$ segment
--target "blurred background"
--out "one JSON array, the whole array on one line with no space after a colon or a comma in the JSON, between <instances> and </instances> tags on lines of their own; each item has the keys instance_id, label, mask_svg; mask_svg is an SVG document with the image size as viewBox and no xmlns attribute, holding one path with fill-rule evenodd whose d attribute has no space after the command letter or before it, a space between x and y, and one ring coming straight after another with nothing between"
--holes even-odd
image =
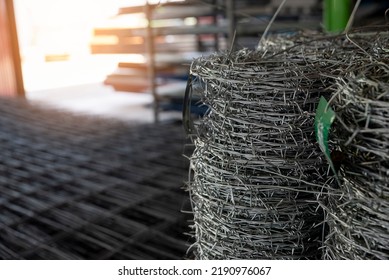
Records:
<instances>
[{"instance_id":1,"label":"blurred background","mask_svg":"<svg viewBox=\"0 0 389 280\"><path fill-rule=\"evenodd\" d=\"M14 3L22 66L24 87L26 92L26 97L30 100L82 113L104 115L111 117L125 119L134 119L140 122L152 122L152 113L143 107L152 102L152 97L148 95L135 95L130 92L116 92L110 87L103 84L107 75L114 70L120 60L141 60L143 55L119 54L92 54L90 47L93 37L94 28L107 22L116 15L121 6L140 4L145 1L109 1L101 0L95 1L85 0L57 1L39 0L35 1L17 0ZM127 27L137 27L139 23L136 17L126 22ZM134 110L128 110L129 106Z\"/></svg>"},{"instance_id":2,"label":"blurred background","mask_svg":"<svg viewBox=\"0 0 389 280\"><path fill-rule=\"evenodd\" d=\"M33 0L13 0L18 35L24 87L28 99L53 105L63 108L95 114L106 114L114 117L149 122L154 120L160 111L170 111L165 118L179 118L179 114L173 112L181 109L180 103L190 62L194 58L211 52L228 48L234 31L238 32L235 47L255 47L270 18L282 1L278 0L251 1L245 0L149 1L150 11L145 8L146 0L115 0L111 1L73 0L65 1ZM323 30L325 24L323 7L326 1L314 0L305 1L288 0L270 31L275 32L293 32L304 29L315 30ZM364 0L358 9L355 25L371 24L384 21L384 12L388 4L384 1ZM347 17L355 2L350 0L342 0L345 11L343 17ZM148 37L146 28L150 22L152 36ZM158 113L140 109L152 109L153 101ZM133 94L146 92L153 94ZM342 21L341 13L338 20ZM133 110L126 109L129 105Z\"/></svg>"}]
</instances>

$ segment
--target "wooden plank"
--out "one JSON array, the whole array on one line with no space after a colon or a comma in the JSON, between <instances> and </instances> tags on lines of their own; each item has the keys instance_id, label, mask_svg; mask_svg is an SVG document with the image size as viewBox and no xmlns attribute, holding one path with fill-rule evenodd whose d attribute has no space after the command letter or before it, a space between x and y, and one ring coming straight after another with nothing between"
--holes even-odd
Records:
<instances>
[{"instance_id":1,"label":"wooden plank","mask_svg":"<svg viewBox=\"0 0 389 280\"><path fill-rule=\"evenodd\" d=\"M166 64L164 65L156 65L156 74L158 77L170 79L181 79L185 78L186 79L189 72L189 65L182 65L172 64L170 65ZM148 65L146 63L141 65L137 63L132 63L120 62L118 65L119 68L115 71L115 74L119 74L126 75L129 77L143 77L147 75L147 69Z\"/></svg>"},{"instance_id":2,"label":"wooden plank","mask_svg":"<svg viewBox=\"0 0 389 280\"><path fill-rule=\"evenodd\" d=\"M133 79L124 77L116 77L109 75L104 82L104 84L111 86L117 91L137 92L141 93L145 93L149 92L149 86L146 80L142 82L143 81L137 81ZM185 90L186 85L186 81L177 81L169 80L164 83L159 82L156 89L157 93L159 99L165 98L173 96L182 96Z\"/></svg>"},{"instance_id":3,"label":"wooden plank","mask_svg":"<svg viewBox=\"0 0 389 280\"><path fill-rule=\"evenodd\" d=\"M116 54L120 53L124 54L137 53L144 53L145 49L144 45L123 45L115 44L117 45L92 44L90 47L92 55L93 54Z\"/></svg>"},{"instance_id":4,"label":"wooden plank","mask_svg":"<svg viewBox=\"0 0 389 280\"><path fill-rule=\"evenodd\" d=\"M148 67L148 64L146 63L141 63L123 62L119 62L118 67L121 68L134 69L139 70L146 71ZM156 62L156 70L159 72L165 72L174 71L181 65L177 64L169 64L165 63L163 64ZM188 66L182 65L182 68L188 68Z\"/></svg>"},{"instance_id":5,"label":"wooden plank","mask_svg":"<svg viewBox=\"0 0 389 280\"><path fill-rule=\"evenodd\" d=\"M24 90L21 66L15 19L14 13L13 0L0 0L0 95L7 96L24 96Z\"/></svg>"},{"instance_id":6,"label":"wooden plank","mask_svg":"<svg viewBox=\"0 0 389 280\"><path fill-rule=\"evenodd\" d=\"M127 14L142 13L146 12L145 7L145 5L140 5L142 6L131 6L123 7L119 8L118 14L120 15L123 14ZM151 5L155 7L157 5Z\"/></svg>"},{"instance_id":7,"label":"wooden plank","mask_svg":"<svg viewBox=\"0 0 389 280\"><path fill-rule=\"evenodd\" d=\"M126 62L119 62L118 67L121 68L130 68L137 69L146 70L148 66L147 63L142 63Z\"/></svg>"},{"instance_id":8,"label":"wooden plank","mask_svg":"<svg viewBox=\"0 0 389 280\"><path fill-rule=\"evenodd\" d=\"M92 54L106 54L121 53L125 54L132 53L145 53L145 44L117 44L113 45L109 44L105 45L106 44L91 44L91 50ZM184 44L186 43L163 43L155 45L155 50L158 52L192 52L197 51L197 45L190 43Z\"/></svg>"},{"instance_id":9,"label":"wooden plank","mask_svg":"<svg viewBox=\"0 0 389 280\"><path fill-rule=\"evenodd\" d=\"M112 75L123 76L134 78L142 78L147 76L147 68L128 68L118 67Z\"/></svg>"},{"instance_id":10,"label":"wooden plank","mask_svg":"<svg viewBox=\"0 0 389 280\"><path fill-rule=\"evenodd\" d=\"M110 28L96 28L93 30L94 36L111 36L124 37L139 36L144 37L146 34L146 29L144 28L130 28L132 27L125 28L114 27Z\"/></svg>"},{"instance_id":11,"label":"wooden plank","mask_svg":"<svg viewBox=\"0 0 389 280\"><path fill-rule=\"evenodd\" d=\"M207 25L202 26L183 26L161 27L157 27L153 28L153 36L170 35L198 34L204 34L227 33L227 26ZM141 36L145 36L146 34L145 28L98 28L94 30L94 35L97 36L101 35L110 36L114 35L120 37Z\"/></svg>"},{"instance_id":12,"label":"wooden plank","mask_svg":"<svg viewBox=\"0 0 389 280\"><path fill-rule=\"evenodd\" d=\"M108 75L104 82L104 84L112 86L116 89L120 89L120 91L121 91L144 92L150 89L150 84L147 75L146 75L142 77L141 76L135 77L123 74L119 74L115 73L113 74ZM162 80L160 79L156 79L155 82L156 86L163 84Z\"/></svg>"},{"instance_id":13,"label":"wooden plank","mask_svg":"<svg viewBox=\"0 0 389 280\"><path fill-rule=\"evenodd\" d=\"M148 83L147 77L139 77L137 78L129 76L116 74L109 74L104 82L106 84L111 84L109 85L118 84L123 85L134 86L143 88L147 88L149 84Z\"/></svg>"}]
</instances>

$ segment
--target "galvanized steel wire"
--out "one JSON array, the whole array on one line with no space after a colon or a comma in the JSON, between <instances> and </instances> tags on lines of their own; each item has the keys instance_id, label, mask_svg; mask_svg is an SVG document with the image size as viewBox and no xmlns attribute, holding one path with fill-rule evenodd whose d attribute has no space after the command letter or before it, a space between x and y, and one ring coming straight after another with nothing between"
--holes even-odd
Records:
<instances>
[{"instance_id":1,"label":"galvanized steel wire","mask_svg":"<svg viewBox=\"0 0 389 280\"><path fill-rule=\"evenodd\" d=\"M194 60L191 66L193 83L202 95L203 103L210 107L209 112L197 125L197 132L194 142L196 147L191 159L192 178L189 185L193 203L196 257L200 259L235 259L258 258L262 259L369 258L387 258L388 222L388 202L387 113L386 100L388 92L387 83L387 33L372 33L359 36L358 33L332 36L303 35L273 38L257 51L244 49L236 52L220 53ZM339 129L331 133L330 149L343 149L353 162L347 169L342 167L340 175L342 186L337 186L332 173L328 172L327 163L315 140L313 127L315 112L319 99L323 94L339 114L346 106L353 113L339 115L338 122L346 126L362 116L378 127L364 131L355 125L343 130L346 134L338 136ZM343 94L339 87L346 84L352 88L377 88L376 101L370 100L368 106L353 94L354 105L349 94ZM374 75L363 83L352 75L358 72L363 75L373 70ZM352 151L343 148L345 142L344 135L358 143L345 146L354 147ZM371 169L366 158L375 154ZM354 247L352 255L347 253L347 247ZM373 63L380 65L366 70Z\"/></svg>"},{"instance_id":2,"label":"galvanized steel wire","mask_svg":"<svg viewBox=\"0 0 389 280\"><path fill-rule=\"evenodd\" d=\"M190 185L194 207L194 217L197 240L197 257L201 259L242 259L247 258L286 259L319 258L323 214L317 206L315 194L322 191L325 180L326 169L313 132L314 111L322 90L322 84L314 82L316 78L304 78L317 75L297 52L292 56L285 52L275 56L275 52L282 50L273 42L269 43L265 51L250 51L246 49L228 54L216 54L209 57L195 60L191 67L191 73L202 87L203 102L211 108L209 112L198 127L198 136L195 140L196 149L191 159L191 166L194 172L193 180ZM289 40L283 40L282 45L287 46Z\"/></svg>"},{"instance_id":3,"label":"galvanized steel wire","mask_svg":"<svg viewBox=\"0 0 389 280\"><path fill-rule=\"evenodd\" d=\"M340 172L343 182L339 189L329 193L329 199L325 207L328 212L327 222L329 226L329 231L325 243L326 252L324 257L328 259L389 259L389 63L389 35L376 33L368 35L361 35L353 38L354 50L348 53L348 61L352 61L353 65L345 75L336 77L334 99L332 105L338 116L338 120L332 134L339 150L343 155Z\"/></svg>"}]
</instances>

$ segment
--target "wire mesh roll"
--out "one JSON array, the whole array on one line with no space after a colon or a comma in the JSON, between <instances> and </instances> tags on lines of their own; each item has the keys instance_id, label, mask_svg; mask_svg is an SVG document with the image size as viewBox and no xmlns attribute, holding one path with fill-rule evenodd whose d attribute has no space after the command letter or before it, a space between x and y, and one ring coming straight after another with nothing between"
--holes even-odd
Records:
<instances>
[{"instance_id":1,"label":"wire mesh roll","mask_svg":"<svg viewBox=\"0 0 389 280\"><path fill-rule=\"evenodd\" d=\"M194 174L189 186L192 197L196 243L196 258L201 259L310 259L320 258L320 249L324 218L316 200L316 194L321 193L325 180L325 170L322 155L316 143L313 129L314 113L319 99L325 89L312 65L306 64L306 57L314 53L313 48L303 56L300 48L296 51L280 52L282 46L287 48L290 41L278 39L277 44L270 42L263 50L253 51L245 49L233 53L215 54L208 57L196 59L191 66L191 73L195 78L194 82L200 90L204 104L210 107L209 113L198 123L195 150L191 158L191 168Z\"/></svg>"},{"instance_id":2,"label":"wire mesh roll","mask_svg":"<svg viewBox=\"0 0 389 280\"><path fill-rule=\"evenodd\" d=\"M325 243L326 252L324 258L329 259L389 259L389 64L389 52L387 48L389 41L388 33L362 35L353 39L353 51L348 53L346 60L338 59L341 63L349 65L349 71L336 79L336 94L332 105L337 113L337 122L332 137L339 147L341 162L340 175L342 183L339 189L330 193L327 205L329 231Z\"/></svg>"}]
</instances>

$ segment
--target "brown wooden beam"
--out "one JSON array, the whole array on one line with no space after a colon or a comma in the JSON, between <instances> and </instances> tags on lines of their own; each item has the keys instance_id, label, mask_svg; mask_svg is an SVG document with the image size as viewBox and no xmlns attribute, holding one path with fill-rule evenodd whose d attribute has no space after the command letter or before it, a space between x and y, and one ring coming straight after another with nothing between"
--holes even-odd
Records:
<instances>
[{"instance_id":1,"label":"brown wooden beam","mask_svg":"<svg viewBox=\"0 0 389 280\"><path fill-rule=\"evenodd\" d=\"M25 94L23 82L21 64L19 48L16 27L14 8L12 0L0 0L0 96L24 96Z\"/></svg>"}]
</instances>

